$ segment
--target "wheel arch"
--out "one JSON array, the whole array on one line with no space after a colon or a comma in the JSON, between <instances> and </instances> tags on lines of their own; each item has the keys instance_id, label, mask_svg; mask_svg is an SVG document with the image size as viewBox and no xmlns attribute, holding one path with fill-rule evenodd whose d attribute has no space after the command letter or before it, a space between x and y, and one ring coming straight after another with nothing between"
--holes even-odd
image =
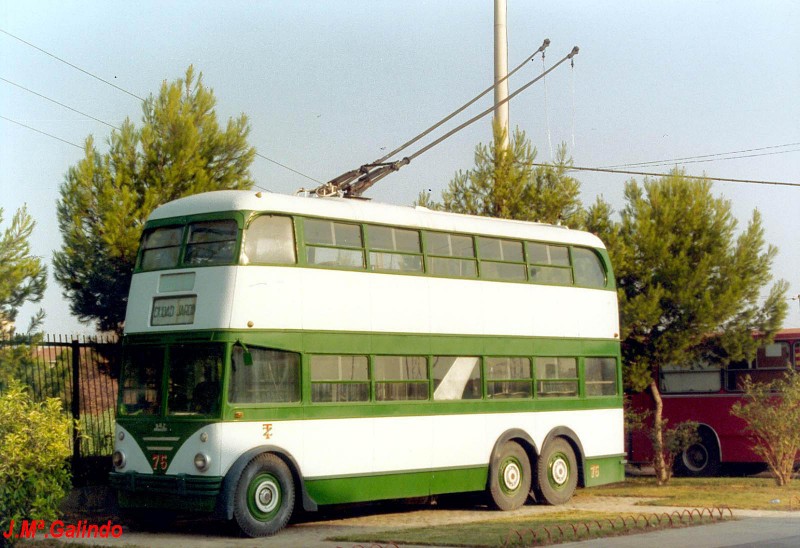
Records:
<instances>
[{"instance_id":1,"label":"wheel arch","mask_svg":"<svg viewBox=\"0 0 800 548\"><path fill-rule=\"evenodd\" d=\"M722 444L718 434L713 427L706 423L698 423L697 430L698 435L702 438L704 433L709 433L712 440L716 443L716 448L718 453L719 463L723 462Z\"/></svg>"},{"instance_id":2,"label":"wheel arch","mask_svg":"<svg viewBox=\"0 0 800 548\"><path fill-rule=\"evenodd\" d=\"M554 428L548 433L543 442L542 447L546 446L548 443L557 438L563 438L572 448L577 461L578 475L578 487L585 487L584 466L585 459L583 446L577 434L571 428L564 426L559 426Z\"/></svg>"},{"instance_id":3,"label":"wheel arch","mask_svg":"<svg viewBox=\"0 0 800 548\"><path fill-rule=\"evenodd\" d=\"M214 514L218 517L229 520L233 518L234 512L234 496L239 477L250 461L258 455L264 453L271 453L283 460L290 470L295 486L300 492L303 509L307 511L316 511L319 507L306 491L304 480L297 462L291 454L279 447L270 445L263 445L251 449L239 456L225 475L215 509Z\"/></svg>"},{"instance_id":4,"label":"wheel arch","mask_svg":"<svg viewBox=\"0 0 800 548\"><path fill-rule=\"evenodd\" d=\"M528 455L529 461L533 464L538 457L539 451L533 439L525 430L514 428L505 431L498 437L494 445L490 454L490 462L499 457L500 450L505 443L509 441L513 441L519 444L525 451Z\"/></svg>"}]
</instances>

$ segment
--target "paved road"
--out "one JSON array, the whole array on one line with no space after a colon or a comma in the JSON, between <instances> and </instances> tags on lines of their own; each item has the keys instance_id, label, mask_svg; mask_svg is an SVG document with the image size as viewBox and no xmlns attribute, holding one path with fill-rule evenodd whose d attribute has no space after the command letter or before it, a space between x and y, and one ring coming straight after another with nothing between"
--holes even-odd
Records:
<instances>
[{"instance_id":1,"label":"paved road","mask_svg":"<svg viewBox=\"0 0 800 548\"><path fill-rule=\"evenodd\" d=\"M198 520L180 520L165 530L157 531L150 527L141 530L125 528L122 537L117 539L81 541L91 545L156 547L161 548L212 548L228 546L293 547L348 548L360 546L364 548L379 548L380 544L333 542L325 540L332 537L362 532L384 531L388 529L462 523L487 520L496 517L504 518L540 514L544 512L561 511L565 507L526 506L514 512L499 513L475 507L435 508L424 506L379 504L313 516L314 521L301 520L273 537L261 539L245 539L234 537L224 523ZM677 548L687 546L694 548L743 547L794 548L800 546L800 512L750 511L733 511L737 520L703 526L685 528L558 545L562 547L599 548L604 547L622 548L659 547ZM668 513L676 509L664 507L635 506L636 499L609 498L582 500L566 506L578 509L612 511L621 513Z\"/></svg>"}]
</instances>

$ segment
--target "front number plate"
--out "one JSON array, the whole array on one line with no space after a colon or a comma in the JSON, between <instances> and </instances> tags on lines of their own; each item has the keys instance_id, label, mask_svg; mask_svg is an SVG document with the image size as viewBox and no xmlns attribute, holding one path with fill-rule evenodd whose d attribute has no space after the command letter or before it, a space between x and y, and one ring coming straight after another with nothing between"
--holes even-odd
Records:
<instances>
[{"instance_id":1,"label":"front number plate","mask_svg":"<svg viewBox=\"0 0 800 548\"><path fill-rule=\"evenodd\" d=\"M155 298L153 301L153 307L151 315L151 326L177 325L184 325L194 323L197 296L187 296L184 297Z\"/></svg>"}]
</instances>

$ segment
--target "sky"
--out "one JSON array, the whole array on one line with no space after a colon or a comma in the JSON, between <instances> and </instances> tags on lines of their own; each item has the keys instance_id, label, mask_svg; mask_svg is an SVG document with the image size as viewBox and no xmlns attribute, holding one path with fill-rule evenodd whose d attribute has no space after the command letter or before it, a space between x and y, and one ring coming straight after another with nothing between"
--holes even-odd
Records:
<instances>
[{"instance_id":1,"label":"sky","mask_svg":"<svg viewBox=\"0 0 800 548\"><path fill-rule=\"evenodd\" d=\"M141 101L75 68L97 76L139 97L157 94L161 83L182 77L190 64L203 74L203 82L215 92L220 121L246 113L252 128L249 141L265 159L256 157L250 170L259 188L290 194L377 159L419 133L491 85L493 76L493 3L489 0L222 1L2 0L0 7L0 113L0 120L0 205L4 210L3 230L23 203L38 223L31 241L32 253L43 258L51 272L47 291L42 304L24 306L17 321L21 329L40 306L48 313L43 329L50 334L91 334L94 329L71 316L60 286L52 279L51 253L62 245L56 219L56 204L66 171L81 159L84 140L91 134L103 152L112 128L36 95L32 91L117 127L126 117L140 125ZM546 37L552 40L545 61L548 67L579 45L573 68L567 62L510 102L510 125L524 130L537 149L539 161L551 161L551 149L564 142L576 166L595 167L668 160L664 165L628 169L665 173L682 158L710 155L703 162L681 163L687 174L800 184L800 63L800 3L790 0L741 1L665 0L635 1L507 0L508 66L514 68L534 52ZM714 182L714 194L728 199L741 226L745 226L756 208L762 213L767 241L779 248L772 274L790 283L789 296L800 296L800 187ZM475 145L492 139L488 116L452 137L377 184L366 195L376 201L409 206L423 189L438 197L456 172L473 166ZM601 196L619 211L624 206L623 187L632 175L578 172L584 205ZM491 93L461 117L404 153L410 153L491 105ZM539 57L509 80L512 92L540 74L544 65ZM800 300L793 300L785 327L800 327ZM289 166L309 179L275 164Z\"/></svg>"}]
</instances>

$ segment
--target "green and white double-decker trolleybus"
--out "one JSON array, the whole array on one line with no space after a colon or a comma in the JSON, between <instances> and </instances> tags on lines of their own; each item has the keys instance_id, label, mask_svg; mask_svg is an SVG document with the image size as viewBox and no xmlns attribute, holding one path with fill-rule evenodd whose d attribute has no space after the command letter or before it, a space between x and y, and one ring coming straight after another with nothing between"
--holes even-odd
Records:
<instances>
[{"instance_id":1,"label":"green and white double-decker trolleybus","mask_svg":"<svg viewBox=\"0 0 800 548\"><path fill-rule=\"evenodd\" d=\"M551 225L477 217L337 198L314 198L245 191L220 191L183 198L157 208L146 223L129 295L111 481L124 508L188 508L235 520L245 535L270 535L286 525L296 504L309 511L323 505L485 490L490 503L503 510L518 508L530 497L553 505L568 501L576 487L622 481L624 474L623 421L617 302L612 270L603 244L592 234Z\"/></svg>"}]
</instances>

